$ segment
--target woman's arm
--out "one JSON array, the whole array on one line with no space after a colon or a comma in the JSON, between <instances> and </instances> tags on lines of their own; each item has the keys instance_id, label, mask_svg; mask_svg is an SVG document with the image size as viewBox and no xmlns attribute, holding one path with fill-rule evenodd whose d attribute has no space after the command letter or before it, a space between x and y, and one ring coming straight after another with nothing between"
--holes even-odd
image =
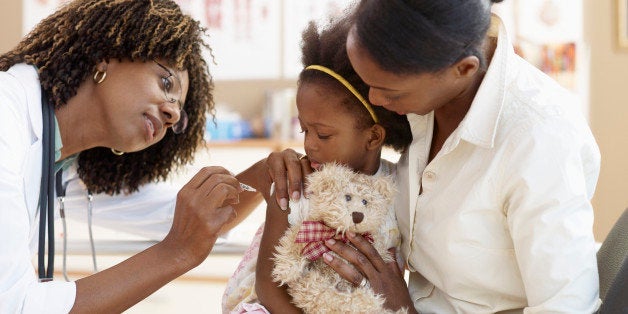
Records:
<instances>
[{"instance_id":1,"label":"woman's arm","mask_svg":"<svg viewBox=\"0 0 628 314\"><path fill-rule=\"evenodd\" d=\"M233 209L227 205L236 203L240 189L238 181L225 169L218 167L209 167L201 170L179 191L172 228L164 240L157 244L115 266L88 277L76 281L76 299L71 312L76 313L88 312L93 313L122 312L142 300L167 283L185 273L202 262L211 250L223 225L235 216Z\"/></svg>"},{"instance_id":2,"label":"woman's arm","mask_svg":"<svg viewBox=\"0 0 628 314\"><path fill-rule=\"evenodd\" d=\"M539 124L521 129L518 137L512 137L507 144L508 158L504 158L501 167L503 176L498 184L502 189L498 194L503 201L507 226L511 236L518 267L525 289L528 304L527 311L535 312L574 313L593 313L599 305L599 283L593 227L594 214L591 202L600 168L600 155L594 140L588 131L584 135L559 116L542 120Z\"/></svg>"}]
</instances>

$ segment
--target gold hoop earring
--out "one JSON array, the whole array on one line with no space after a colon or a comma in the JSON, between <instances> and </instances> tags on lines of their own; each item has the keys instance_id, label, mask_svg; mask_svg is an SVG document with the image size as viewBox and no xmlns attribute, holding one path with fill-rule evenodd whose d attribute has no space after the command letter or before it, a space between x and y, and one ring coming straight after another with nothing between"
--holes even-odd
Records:
<instances>
[{"instance_id":1,"label":"gold hoop earring","mask_svg":"<svg viewBox=\"0 0 628 314\"><path fill-rule=\"evenodd\" d=\"M105 79L107 74L106 71L100 72L102 71L96 70L95 75L94 73L93 79L96 84L98 84L102 83Z\"/></svg>"},{"instance_id":2,"label":"gold hoop earring","mask_svg":"<svg viewBox=\"0 0 628 314\"><path fill-rule=\"evenodd\" d=\"M124 154L124 152L123 151L119 151L113 148L111 148L112 153L118 156L120 156Z\"/></svg>"}]
</instances>

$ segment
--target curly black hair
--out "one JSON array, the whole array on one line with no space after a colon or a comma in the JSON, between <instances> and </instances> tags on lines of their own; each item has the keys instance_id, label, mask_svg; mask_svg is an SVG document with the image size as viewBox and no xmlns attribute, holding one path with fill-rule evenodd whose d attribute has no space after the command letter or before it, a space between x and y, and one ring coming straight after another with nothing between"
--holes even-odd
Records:
<instances>
[{"instance_id":1,"label":"curly black hair","mask_svg":"<svg viewBox=\"0 0 628 314\"><path fill-rule=\"evenodd\" d=\"M315 22L310 22L307 28L302 32L302 63L304 68L311 65L322 65L336 72L346 80L366 99L370 88L359 77L351 65L346 52L346 40L351 25L349 15L345 15L331 21L321 31ZM345 109L355 115L357 121L356 128L366 128L375 124L369 112L357 98L339 82L329 75L321 71L304 69L299 76L299 84L314 82L328 86L343 91L347 96L344 102ZM386 130L384 145L390 147L399 152L403 152L408 147L412 140L412 135L407 117L388 110L380 106L371 106L379 120L379 124Z\"/></svg>"},{"instance_id":2,"label":"curly black hair","mask_svg":"<svg viewBox=\"0 0 628 314\"><path fill-rule=\"evenodd\" d=\"M193 160L194 152L203 142L206 114L214 115L213 81L206 63L202 56L203 49L207 49L213 58L212 50L204 40L208 35L199 22L182 13L179 6L172 0L76 0L70 2L42 21L12 50L0 56L0 70L5 71L17 63L25 63L37 66L42 89L47 93L50 102L56 108L63 106L75 95L80 84L92 76L98 63L104 60L127 60L144 62L156 59L161 59L181 70L188 70L189 84L185 107L189 120L186 132L176 135L170 129L162 140L142 151L116 156L108 148L98 147L80 152L78 158L78 174L90 191L96 193L117 194L121 192L130 193L137 190L142 184L165 180L170 172Z\"/></svg>"}]
</instances>

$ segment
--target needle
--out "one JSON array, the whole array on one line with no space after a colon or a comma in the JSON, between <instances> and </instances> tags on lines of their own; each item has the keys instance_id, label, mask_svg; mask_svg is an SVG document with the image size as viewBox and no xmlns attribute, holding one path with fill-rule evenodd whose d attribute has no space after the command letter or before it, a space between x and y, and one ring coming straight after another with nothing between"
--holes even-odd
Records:
<instances>
[{"instance_id":1,"label":"needle","mask_svg":"<svg viewBox=\"0 0 628 314\"><path fill-rule=\"evenodd\" d=\"M240 186L243 190L251 192L256 192L256 189L246 184L242 183L240 183Z\"/></svg>"}]
</instances>

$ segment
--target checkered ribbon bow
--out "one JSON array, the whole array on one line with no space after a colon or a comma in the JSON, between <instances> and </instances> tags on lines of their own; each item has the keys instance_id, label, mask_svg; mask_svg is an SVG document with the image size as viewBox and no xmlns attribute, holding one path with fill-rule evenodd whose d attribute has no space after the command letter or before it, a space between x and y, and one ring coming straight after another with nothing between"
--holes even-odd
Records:
<instances>
[{"instance_id":1,"label":"checkered ribbon bow","mask_svg":"<svg viewBox=\"0 0 628 314\"><path fill-rule=\"evenodd\" d=\"M301 252L303 256L313 261L317 259L330 250L324 243L324 241L333 238L337 235L337 231L330 227L319 221L303 221L294 243L307 243ZM373 243L373 239L369 232L361 235L366 238L371 243ZM343 234L339 240L348 243L349 241Z\"/></svg>"}]
</instances>

